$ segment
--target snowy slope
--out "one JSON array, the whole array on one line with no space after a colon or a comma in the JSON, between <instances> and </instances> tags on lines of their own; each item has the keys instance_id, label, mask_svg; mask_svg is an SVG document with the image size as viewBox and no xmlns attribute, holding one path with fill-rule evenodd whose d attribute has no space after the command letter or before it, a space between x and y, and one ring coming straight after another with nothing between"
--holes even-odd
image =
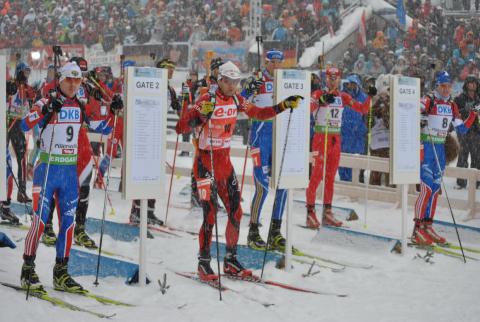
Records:
<instances>
[{"instance_id":1,"label":"snowy slope","mask_svg":"<svg viewBox=\"0 0 480 322\"><path fill-rule=\"evenodd\" d=\"M326 53L351 34L358 30L360 24L363 11L365 10L367 21L372 14L372 12L384 9L394 9L394 7L385 1L381 0L368 0L363 2L365 6L358 7L343 19L340 29L336 31L335 35L333 37L329 34L325 35L311 47L307 48L299 59L299 66L303 68L307 68L316 62L318 56L322 54L322 49L324 45L325 54ZM406 17L407 25L410 25L412 20L409 16Z\"/></svg>"}]
</instances>

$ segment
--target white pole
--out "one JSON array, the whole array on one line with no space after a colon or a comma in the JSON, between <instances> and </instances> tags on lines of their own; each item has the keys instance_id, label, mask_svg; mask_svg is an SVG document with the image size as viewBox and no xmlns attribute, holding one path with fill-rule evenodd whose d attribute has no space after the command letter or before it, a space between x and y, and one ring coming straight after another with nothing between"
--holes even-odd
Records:
<instances>
[{"instance_id":1,"label":"white pole","mask_svg":"<svg viewBox=\"0 0 480 322\"><path fill-rule=\"evenodd\" d=\"M146 286L146 253L147 231L147 208L148 208L147 204L147 200L143 199L140 202L140 240L139 263L139 285L143 287Z\"/></svg>"},{"instance_id":2,"label":"white pole","mask_svg":"<svg viewBox=\"0 0 480 322\"><path fill-rule=\"evenodd\" d=\"M286 220L287 218L286 227L286 238L285 261L285 271L288 271L287 272L291 270L291 257L293 233L292 220L292 210L293 198L292 193L293 195L293 190L287 190L287 205Z\"/></svg>"},{"instance_id":3,"label":"white pole","mask_svg":"<svg viewBox=\"0 0 480 322\"><path fill-rule=\"evenodd\" d=\"M402 200L401 198L402 205L401 234L402 251L401 253L403 256L406 252L407 246L407 236L406 238L407 232L407 221L408 199L408 184L403 184L401 185L402 195Z\"/></svg>"}]
</instances>

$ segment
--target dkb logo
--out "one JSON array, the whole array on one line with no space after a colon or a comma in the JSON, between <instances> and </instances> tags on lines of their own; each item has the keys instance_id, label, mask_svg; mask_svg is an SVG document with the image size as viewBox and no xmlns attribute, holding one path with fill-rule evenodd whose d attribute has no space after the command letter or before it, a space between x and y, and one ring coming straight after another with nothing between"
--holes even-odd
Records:
<instances>
[{"instance_id":1,"label":"dkb logo","mask_svg":"<svg viewBox=\"0 0 480 322\"><path fill-rule=\"evenodd\" d=\"M76 107L72 107L74 108L62 108L58 114L58 122L61 123L76 123L80 122L80 109Z\"/></svg>"}]
</instances>

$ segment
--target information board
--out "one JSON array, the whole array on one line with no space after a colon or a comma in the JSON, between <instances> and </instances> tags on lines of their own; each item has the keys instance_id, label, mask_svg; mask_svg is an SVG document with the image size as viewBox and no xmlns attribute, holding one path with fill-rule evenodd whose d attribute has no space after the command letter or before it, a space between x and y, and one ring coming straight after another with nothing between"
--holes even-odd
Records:
<instances>
[{"instance_id":1,"label":"information board","mask_svg":"<svg viewBox=\"0 0 480 322\"><path fill-rule=\"evenodd\" d=\"M395 75L390 77L390 143L390 182L394 184L414 184L420 182L420 79Z\"/></svg>"},{"instance_id":2,"label":"information board","mask_svg":"<svg viewBox=\"0 0 480 322\"><path fill-rule=\"evenodd\" d=\"M287 132L289 118L291 115L285 154L281 176L278 188L284 189L293 188L307 188L309 179L309 157L310 135L310 72L302 70L287 70L279 69L275 71L274 96L274 103L277 104L286 98L292 95L300 95L304 97L298 108L294 109L292 115L289 109L276 116L273 122L272 167L272 179L269 184L275 189L280 173L280 169Z\"/></svg>"},{"instance_id":3,"label":"information board","mask_svg":"<svg viewBox=\"0 0 480 322\"><path fill-rule=\"evenodd\" d=\"M3 133L0 136L0 200L7 200L7 190L6 173L7 169L6 162L6 151L7 143L6 138L7 134L6 121L7 123L6 112L6 56L0 56L0 92L4 98L0 102L0 133Z\"/></svg>"},{"instance_id":4,"label":"information board","mask_svg":"<svg viewBox=\"0 0 480 322\"><path fill-rule=\"evenodd\" d=\"M145 67L128 67L126 71L126 104L124 122L124 139L125 145L122 170L124 175L123 188L123 199L142 199L159 198L164 191L165 183L165 172L166 134L168 79L166 69L161 69Z\"/></svg>"}]
</instances>

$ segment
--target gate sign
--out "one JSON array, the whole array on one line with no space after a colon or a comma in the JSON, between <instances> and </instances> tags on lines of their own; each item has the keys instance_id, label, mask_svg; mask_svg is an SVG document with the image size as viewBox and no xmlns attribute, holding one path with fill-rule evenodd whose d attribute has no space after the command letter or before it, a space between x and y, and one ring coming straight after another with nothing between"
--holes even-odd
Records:
<instances>
[{"instance_id":1,"label":"gate sign","mask_svg":"<svg viewBox=\"0 0 480 322\"><path fill-rule=\"evenodd\" d=\"M164 170L166 145L167 97L167 87L168 81L167 70L147 67L127 67L126 72L126 91L125 126L124 136L125 148L124 162L122 170L124 176L123 199L147 199L160 198L165 185L165 168Z\"/></svg>"},{"instance_id":2,"label":"gate sign","mask_svg":"<svg viewBox=\"0 0 480 322\"><path fill-rule=\"evenodd\" d=\"M394 184L414 184L420 182L420 79L395 75L390 77L390 95L391 99L390 112L390 136L391 140L390 155L390 182Z\"/></svg>"},{"instance_id":3,"label":"gate sign","mask_svg":"<svg viewBox=\"0 0 480 322\"><path fill-rule=\"evenodd\" d=\"M7 183L5 179L5 175L7 170L6 161L6 150L7 144L6 139L6 135L0 135L0 174L2 178L0 186L0 200L7 200ZM0 92L2 97L6 97L6 56L0 56ZM7 133L6 124L5 122L6 118L6 99L2 99L0 102L0 133Z\"/></svg>"},{"instance_id":4,"label":"gate sign","mask_svg":"<svg viewBox=\"0 0 480 322\"><path fill-rule=\"evenodd\" d=\"M274 94L274 103L277 104L284 99L292 95L300 95L304 97L299 106L290 114L290 110L285 111L275 117L273 124L273 138L272 179L270 182L273 188L289 189L290 188L306 188L308 184L309 169L310 125L310 72L302 70L285 70L279 69L275 71ZM285 146L286 135L288 136L285 154L279 187L274 187L277 183L281 165L284 145ZM290 117L290 126L287 134L287 126Z\"/></svg>"}]
</instances>

